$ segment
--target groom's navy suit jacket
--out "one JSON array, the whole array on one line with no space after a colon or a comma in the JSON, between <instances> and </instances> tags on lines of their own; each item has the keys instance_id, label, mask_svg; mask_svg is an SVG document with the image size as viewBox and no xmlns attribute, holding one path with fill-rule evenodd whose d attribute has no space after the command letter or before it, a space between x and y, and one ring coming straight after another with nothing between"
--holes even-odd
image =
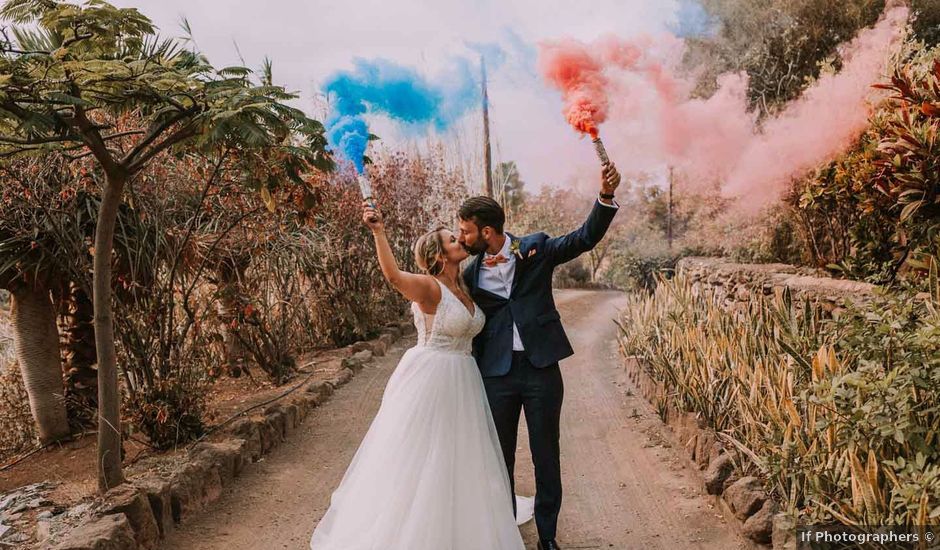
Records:
<instances>
[{"instance_id":1,"label":"groom's navy suit jacket","mask_svg":"<svg viewBox=\"0 0 940 550\"><path fill-rule=\"evenodd\" d=\"M590 250L603 238L618 209L596 202L583 226L568 234L550 238L544 231L517 238L506 232L507 238L519 242L519 250L516 255L514 276L509 297L505 298L479 287L480 271L484 254L479 254L464 271L463 276L473 299L485 313L486 321L484 328L473 340L473 352L483 377L501 376L508 373L512 362L513 334L512 323L516 323L527 358L537 368L547 367L574 353L562 325L552 295L552 277L554 268Z\"/></svg>"}]
</instances>

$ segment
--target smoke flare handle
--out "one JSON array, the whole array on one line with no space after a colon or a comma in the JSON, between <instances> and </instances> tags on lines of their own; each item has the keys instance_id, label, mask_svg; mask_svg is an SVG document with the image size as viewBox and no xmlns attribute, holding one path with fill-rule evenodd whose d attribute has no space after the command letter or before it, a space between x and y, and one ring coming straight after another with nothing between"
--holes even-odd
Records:
<instances>
[{"instance_id":1,"label":"smoke flare handle","mask_svg":"<svg viewBox=\"0 0 940 550\"><path fill-rule=\"evenodd\" d=\"M610 161L603 143L599 137L591 139L593 144L594 144L596 152L603 165L607 165L610 164Z\"/></svg>"},{"instance_id":2,"label":"smoke flare handle","mask_svg":"<svg viewBox=\"0 0 940 550\"><path fill-rule=\"evenodd\" d=\"M374 206L373 198L372 193L371 184L367 176L363 174L359 174L357 177L358 184L363 197L365 200L369 201L370 204Z\"/></svg>"},{"instance_id":3,"label":"smoke flare handle","mask_svg":"<svg viewBox=\"0 0 940 550\"><path fill-rule=\"evenodd\" d=\"M372 208L376 208L371 187L371 183L365 174L359 174L357 177L358 184L363 198Z\"/></svg>"},{"instance_id":4,"label":"smoke flare handle","mask_svg":"<svg viewBox=\"0 0 940 550\"><path fill-rule=\"evenodd\" d=\"M357 180L363 199L373 208L377 208L373 197L371 182L364 171L357 174ZM363 161L365 161L369 143L366 141L366 147L363 151ZM371 221L375 221L374 217L369 220Z\"/></svg>"}]
</instances>

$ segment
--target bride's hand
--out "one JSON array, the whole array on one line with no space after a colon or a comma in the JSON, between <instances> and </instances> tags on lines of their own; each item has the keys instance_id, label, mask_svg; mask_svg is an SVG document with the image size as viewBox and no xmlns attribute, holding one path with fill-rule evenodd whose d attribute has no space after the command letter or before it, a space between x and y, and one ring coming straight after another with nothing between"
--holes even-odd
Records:
<instances>
[{"instance_id":1,"label":"bride's hand","mask_svg":"<svg viewBox=\"0 0 940 550\"><path fill-rule=\"evenodd\" d=\"M384 228L384 220L381 213L377 208L372 206L368 201L363 201L363 223L373 231L376 231Z\"/></svg>"}]
</instances>

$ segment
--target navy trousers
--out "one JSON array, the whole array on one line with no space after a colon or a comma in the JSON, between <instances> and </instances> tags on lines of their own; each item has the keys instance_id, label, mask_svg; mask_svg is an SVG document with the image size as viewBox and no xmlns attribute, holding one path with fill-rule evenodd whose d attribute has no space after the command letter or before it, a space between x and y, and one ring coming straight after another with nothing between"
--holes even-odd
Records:
<instances>
[{"instance_id":1,"label":"navy trousers","mask_svg":"<svg viewBox=\"0 0 940 550\"><path fill-rule=\"evenodd\" d=\"M514 466L520 413L524 408L529 436L529 443L535 471L536 491L534 515L540 539L546 540L555 539L557 522L562 500L559 441L560 437L559 423L564 391L563 382L558 362L543 368L535 368L522 352L514 351L510 370L505 376L485 377L483 380L509 475L513 508L515 513Z\"/></svg>"}]
</instances>

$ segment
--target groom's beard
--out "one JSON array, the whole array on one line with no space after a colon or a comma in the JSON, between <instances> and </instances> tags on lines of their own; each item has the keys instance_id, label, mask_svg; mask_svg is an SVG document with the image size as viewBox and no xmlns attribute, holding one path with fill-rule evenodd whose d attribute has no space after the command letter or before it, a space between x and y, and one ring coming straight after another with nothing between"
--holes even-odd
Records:
<instances>
[{"instance_id":1,"label":"groom's beard","mask_svg":"<svg viewBox=\"0 0 940 550\"><path fill-rule=\"evenodd\" d=\"M464 244L463 247L469 255L475 256L480 254L484 252L487 248L486 242L478 242L473 245L468 245Z\"/></svg>"}]
</instances>

